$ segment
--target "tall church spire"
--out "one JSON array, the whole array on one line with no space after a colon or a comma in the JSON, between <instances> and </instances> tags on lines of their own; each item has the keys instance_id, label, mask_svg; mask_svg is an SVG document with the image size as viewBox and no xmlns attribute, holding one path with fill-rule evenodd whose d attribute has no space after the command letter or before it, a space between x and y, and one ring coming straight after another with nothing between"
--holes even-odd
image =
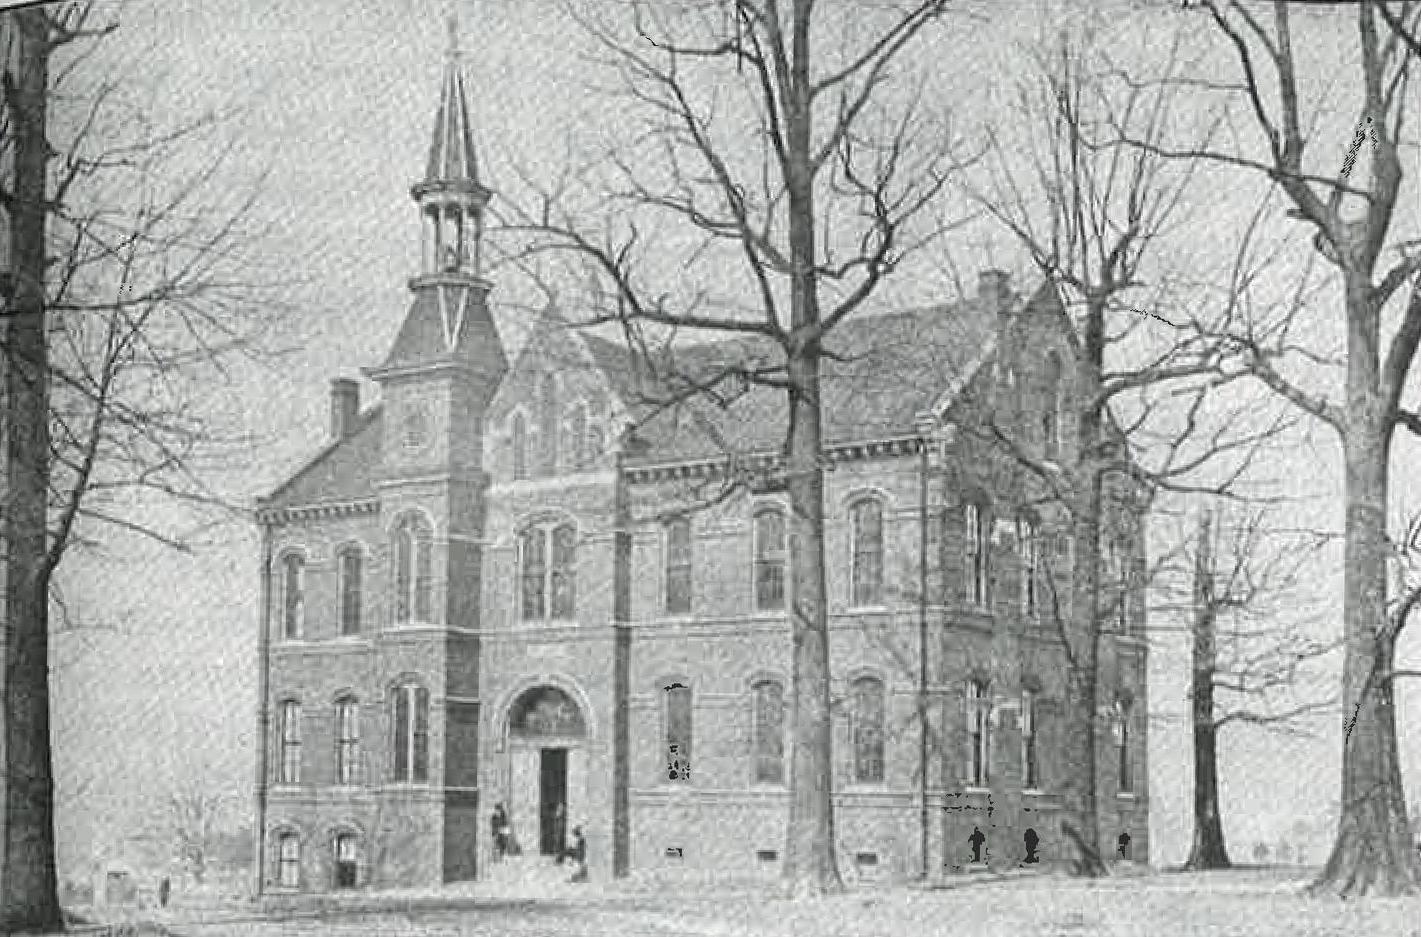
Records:
<instances>
[{"instance_id":1,"label":"tall church spire","mask_svg":"<svg viewBox=\"0 0 1421 937\"><path fill-rule=\"evenodd\" d=\"M448 20L449 46L424 179L411 190L419 206L424 225L422 274L457 272L480 276L481 242L484 209L492 193L480 182L466 95L459 59L457 19L453 15Z\"/></svg>"}]
</instances>

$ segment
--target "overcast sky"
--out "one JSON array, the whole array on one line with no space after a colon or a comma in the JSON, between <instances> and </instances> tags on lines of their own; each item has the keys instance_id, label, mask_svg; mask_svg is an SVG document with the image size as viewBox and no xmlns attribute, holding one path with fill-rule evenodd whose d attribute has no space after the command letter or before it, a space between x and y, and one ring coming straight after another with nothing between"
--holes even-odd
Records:
<instances>
[{"instance_id":1,"label":"overcast sky","mask_svg":"<svg viewBox=\"0 0 1421 937\"><path fill-rule=\"evenodd\" d=\"M285 291L290 311L275 339L287 352L278 364L239 374L226 405L261 442L225 482L247 500L268 490L321 444L327 428L326 381L379 362L402 318L419 256L418 221L408 189L422 171L441 73L450 3L337 0L129 0L111 51L159 119L180 122L208 108L236 108L225 132L229 145L228 184L239 189L266 172L258 218L266 227L258 251L295 284ZM255 531L233 525L192 557L176 557L137 543L113 543L104 562L77 558L66 576L77 619L90 627L55 639L61 858L71 870L86 851L112 841L151 792L188 779L208 779L246 797L253 773L257 550ZM512 188L517 166L549 178L565 160L586 160L613 116L607 99L588 92L587 44L551 2L464 0L458 3L465 71L486 183L497 192ZM966 4L923 48L937 102L951 103L965 133L1005 113L1024 60L1020 44L1050 28L1067 4L1006 0ZM1328 723L1315 739L1272 739L1238 730L1223 745L1226 829L1235 848L1277 835L1300 817L1316 813L1335 796L1338 741ZM1188 741L1182 722L1161 720L1151 731L1155 861L1182 860L1189 831ZM950 298L949 262L971 276L987 261L1026 273L1004 234L985 239L978 227L949 242L949 254L918 268L898 295L904 302ZM1149 59L1168 37L1172 5L1137 0L1127 19L1122 2L1085 9L1120 41L1121 60ZM1152 660L1152 703L1163 712L1182 709L1182 642L1164 637ZM1288 471L1324 494L1335 492L1336 446L1320 433L1316 449L1299 450ZM499 325L511 343L519 340L526 285L499 279L494 297ZM1305 508L1324 525L1339 523L1335 499ZM1414 787L1418 757L1412 744L1405 759ZM1398 501L1412 485L1410 474L1397 473ZM1206 207L1230 197L1217 191L1199 196ZM1219 232L1234 218L1220 207Z\"/></svg>"}]
</instances>

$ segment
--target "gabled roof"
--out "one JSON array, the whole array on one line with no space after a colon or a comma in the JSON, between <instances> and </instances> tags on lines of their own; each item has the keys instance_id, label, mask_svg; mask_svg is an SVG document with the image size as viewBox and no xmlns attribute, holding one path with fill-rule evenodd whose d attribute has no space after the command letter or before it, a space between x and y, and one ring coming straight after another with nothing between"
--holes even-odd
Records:
<instances>
[{"instance_id":1,"label":"gabled roof","mask_svg":"<svg viewBox=\"0 0 1421 937\"><path fill-rule=\"evenodd\" d=\"M433 283L416 289L409 309L385 360L377 370L389 370L443 363L462 364L487 374L495 380L501 377L507 364L498 332L475 287L450 275L452 285ZM446 321L450 330L458 329L458 334L446 334Z\"/></svg>"},{"instance_id":2,"label":"gabled roof","mask_svg":"<svg viewBox=\"0 0 1421 937\"><path fill-rule=\"evenodd\" d=\"M821 367L823 434L827 445L914 433L917 415L954 397L989 358L996 332L996 315L973 300L879 315L867 315L847 320L831 333ZM759 368L778 366L784 355L770 339L756 336L672 348L657 364L657 379L621 345L586 334L582 340L639 421L636 435L645 445L629 462L656 463L713 458L729 453L780 452L788 426L783 389L752 383L736 392L729 383L718 386L727 398L724 406L702 394L686 395L687 379L705 381L735 365ZM672 400L679 395L687 398L655 414L655 401Z\"/></svg>"},{"instance_id":3,"label":"gabled roof","mask_svg":"<svg viewBox=\"0 0 1421 937\"><path fill-rule=\"evenodd\" d=\"M373 480L381 464L381 407L377 405L359 415L357 427L346 437L330 442L296 473L259 503L260 509L275 509L324 503L342 503L372 499L377 495Z\"/></svg>"}]
</instances>

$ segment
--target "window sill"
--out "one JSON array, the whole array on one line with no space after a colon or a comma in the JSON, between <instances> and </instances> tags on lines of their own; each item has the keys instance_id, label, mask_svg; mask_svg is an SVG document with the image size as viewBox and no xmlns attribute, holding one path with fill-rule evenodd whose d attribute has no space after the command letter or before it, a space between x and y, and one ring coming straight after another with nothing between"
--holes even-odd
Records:
<instances>
[{"instance_id":1,"label":"window sill","mask_svg":"<svg viewBox=\"0 0 1421 937\"><path fill-rule=\"evenodd\" d=\"M1136 793L1132 791L1121 791L1116 794L1117 799L1130 800L1132 801L1137 799Z\"/></svg>"},{"instance_id":2,"label":"window sill","mask_svg":"<svg viewBox=\"0 0 1421 937\"><path fill-rule=\"evenodd\" d=\"M982 786L975 784L966 784L963 788L963 792L969 794L984 794L991 795L992 789L988 786Z\"/></svg>"},{"instance_id":3,"label":"window sill","mask_svg":"<svg viewBox=\"0 0 1421 937\"><path fill-rule=\"evenodd\" d=\"M1021 792L1024 796L1041 797L1048 796L1048 792L1044 789L1037 787L1030 787L1028 788L1023 788Z\"/></svg>"}]
</instances>

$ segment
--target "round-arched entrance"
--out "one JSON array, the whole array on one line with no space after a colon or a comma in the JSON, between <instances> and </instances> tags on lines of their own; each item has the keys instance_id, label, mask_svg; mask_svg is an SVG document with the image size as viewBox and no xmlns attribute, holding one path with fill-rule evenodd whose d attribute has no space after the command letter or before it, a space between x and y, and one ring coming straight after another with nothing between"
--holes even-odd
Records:
<instances>
[{"instance_id":1,"label":"round-arched entrance","mask_svg":"<svg viewBox=\"0 0 1421 937\"><path fill-rule=\"evenodd\" d=\"M585 820L587 776L587 722L581 708L571 694L559 687L547 684L529 687L517 695L509 705L505 724L508 808L515 843L524 854L559 855L565 847L570 829Z\"/></svg>"}]
</instances>

